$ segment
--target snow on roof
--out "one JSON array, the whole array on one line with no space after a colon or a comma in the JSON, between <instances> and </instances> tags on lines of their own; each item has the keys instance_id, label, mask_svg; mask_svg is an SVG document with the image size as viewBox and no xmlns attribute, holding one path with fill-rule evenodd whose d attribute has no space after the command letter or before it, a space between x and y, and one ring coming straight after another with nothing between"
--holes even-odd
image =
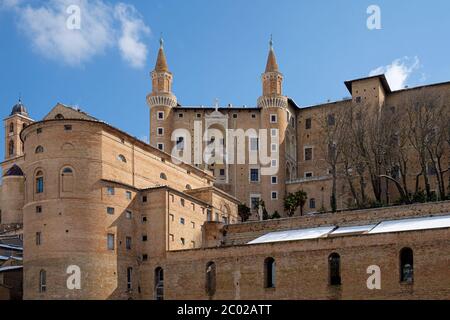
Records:
<instances>
[{"instance_id":1,"label":"snow on roof","mask_svg":"<svg viewBox=\"0 0 450 320\"><path fill-rule=\"evenodd\" d=\"M2 272L21 269L24 267L22 266L8 266L6 267L0 267L0 272Z\"/></svg>"},{"instance_id":2,"label":"snow on roof","mask_svg":"<svg viewBox=\"0 0 450 320\"><path fill-rule=\"evenodd\" d=\"M331 232L330 235L342 235L346 234L363 233L368 232L373 229L376 225L377 224L370 224L372 225L352 226L344 227L340 227L337 229Z\"/></svg>"},{"instance_id":3,"label":"snow on roof","mask_svg":"<svg viewBox=\"0 0 450 320\"><path fill-rule=\"evenodd\" d=\"M336 228L335 226L330 226L326 227L322 227L306 229L292 230L283 231L275 232L271 232L260 237L248 243L249 244L255 244L276 242L287 241L314 239L322 237L326 235Z\"/></svg>"},{"instance_id":4,"label":"snow on roof","mask_svg":"<svg viewBox=\"0 0 450 320\"><path fill-rule=\"evenodd\" d=\"M450 217L448 214L447 216L416 218L404 219L400 220L384 221L382 222L369 232L369 234L387 233L394 232L412 231L417 230L422 230L442 228L450 228Z\"/></svg>"}]
</instances>

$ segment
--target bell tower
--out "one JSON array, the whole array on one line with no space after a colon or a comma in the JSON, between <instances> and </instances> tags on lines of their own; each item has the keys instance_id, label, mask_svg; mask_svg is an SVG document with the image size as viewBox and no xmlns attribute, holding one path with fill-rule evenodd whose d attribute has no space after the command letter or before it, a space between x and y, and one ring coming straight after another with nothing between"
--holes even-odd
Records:
<instances>
[{"instance_id":1,"label":"bell tower","mask_svg":"<svg viewBox=\"0 0 450 320\"><path fill-rule=\"evenodd\" d=\"M161 38L156 64L154 69L150 74L152 81L152 92L147 95L147 103L150 108L150 144L155 147L167 152L171 150L172 114L172 108L177 106L177 98L172 92L173 75L169 70L164 50L164 40Z\"/></svg>"},{"instance_id":2,"label":"bell tower","mask_svg":"<svg viewBox=\"0 0 450 320\"><path fill-rule=\"evenodd\" d=\"M5 135L5 160L13 160L19 157L23 156L23 144L20 138L20 134L21 130L34 121L29 118L28 113L20 98L18 103L14 105L10 114L4 121Z\"/></svg>"}]
</instances>

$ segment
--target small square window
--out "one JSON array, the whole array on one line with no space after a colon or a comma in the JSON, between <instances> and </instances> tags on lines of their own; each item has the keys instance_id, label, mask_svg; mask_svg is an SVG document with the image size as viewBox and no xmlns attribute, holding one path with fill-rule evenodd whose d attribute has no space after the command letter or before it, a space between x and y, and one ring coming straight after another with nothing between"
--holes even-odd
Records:
<instances>
[{"instance_id":1,"label":"small square window","mask_svg":"<svg viewBox=\"0 0 450 320\"><path fill-rule=\"evenodd\" d=\"M256 118L256 114L252 113L251 116L253 119Z\"/></svg>"},{"instance_id":2,"label":"small square window","mask_svg":"<svg viewBox=\"0 0 450 320\"><path fill-rule=\"evenodd\" d=\"M271 194L271 199L273 200L277 200L278 198L278 192L274 191L272 191Z\"/></svg>"},{"instance_id":3,"label":"small square window","mask_svg":"<svg viewBox=\"0 0 450 320\"><path fill-rule=\"evenodd\" d=\"M145 242L148 240L148 236L146 235L142 235L142 241Z\"/></svg>"},{"instance_id":4,"label":"small square window","mask_svg":"<svg viewBox=\"0 0 450 320\"><path fill-rule=\"evenodd\" d=\"M147 254L143 254L142 256L142 260L145 261L149 260L148 259L148 255Z\"/></svg>"},{"instance_id":5,"label":"small square window","mask_svg":"<svg viewBox=\"0 0 450 320\"><path fill-rule=\"evenodd\" d=\"M273 184L277 184L278 182L277 176L272 176L271 179L271 183Z\"/></svg>"},{"instance_id":6,"label":"small square window","mask_svg":"<svg viewBox=\"0 0 450 320\"><path fill-rule=\"evenodd\" d=\"M157 114L158 121L159 120L163 120L164 118L164 112L163 111L159 111Z\"/></svg>"},{"instance_id":7,"label":"small square window","mask_svg":"<svg viewBox=\"0 0 450 320\"><path fill-rule=\"evenodd\" d=\"M309 178L313 177L313 173L311 172L305 172L304 176L306 177L304 178Z\"/></svg>"},{"instance_id":8,"label":"small square window","mask_svg":"<svg viewBox=\"0 0 450 320\"><path fill-rule=\"evenodd\" d=\"M132 212L128 210L126 212L126 219L132 219Z\"/></svg>"},{"instance_id":9,"label":"small square window","mask_svg":"<svg viewBox=\"0 0 450 320\"><path fill-rule=\"evenodd\" d=\"M274 152L278 152L278 144L274 143L272 143L271 146L271 151Z\"/></svg>"},{"instance_id":10,"label":"small square window","mask_svg":"<svg viewBox=\"0 0 450 320\"><path fill-rule=\"evenodd\" d=\"M115 213L115 209L112 207L107 207L107 214L113 215Z\"/></svg>"},{"instance_id":11,"label":"small square window","mask_svg":"<svg viewBox=\"0 0 450 320\"><path fill-rule=\"evenodd\" d=\"M250 181L253 182L259 182L259 170L260 169L252 168L250 170Z\"/></svg>"},{"instance_id":12,"label":"small square window","mask_svg":"<svg viewBox=\"0 0 450 320\"><path fill-rule=\"evenodd\" d=\"M180 218L180 224L184 225L185 223L185 219L184 218Z\"/></svg>"},{"instance_id":13,"label":"small square window","mask_svg":"<svg viewBox=\"0 0 450 320\"><path fill-rule=\"evenodd\" d=\"M220 176L225 176L225 169L220 169Z\"/></svg>"},{"instance_id":14,"label":"small square window","mask_svg":"<svg viewBox=\"0 0 450 320\"><path fill-rule=\"evenodd\" d=\"M107 187L107 194L112 196L113 195L115 194L115 190L114 187Z\"/></svg>"},{"instance_id":15,"label":"small square window","mask_svg":"<svg viewBox=\"0 0 450 320\"><path fill-rule=\"evenodd\" d=\"M132 198L132 192L128 191L126 191L126 198L127 200L131 200Z\"/></svg>"},{"instance_id":16,"label":"small square window","mask_svg":"<svg viewBox=\"0 0 450 320\"><path fill-rule=\"evenodd\" d=\"M146 216L142 216L142 223L146 223L147 221L147 217Z\"/></svg>"},{"instance_id":17,"label":"small square window","mask_svg":"<svg viewBox=\"0 0 450 320\"><path fill-rule=\"evenodd\" d=\"M183 113L179 113L178 116L179 118L183 118L184 116L184 114Z\"/></svg>"},{"instance_id":18,"label":"small square window","mask_svg":"<svg viewBox=\"0 0 450 320\"><path fill-rule=\"evenodd\" d=\"M164 128L160 127L158 128L157 129L157 135L159 136L163 136L164 134Z\"/></svg>"},{"instance_id":19,"label":"small square window","mask_svg":"<svg viewBox=\"0 0 450 320\"><path fill-rule=\"evenodd\" d=\"M278 130L276 129L271 129L271 137L277 137L278 135Z\"/></svg>"},{"instance_id":20,"label":"small square window","mask_svg":"<svg viewBox=\"0 0 450 320\"><path fill-rule=\"evenodd\" d=\"M277 167L277 160L276 159L272 159L271 162L271 167Z\"/></svg>"},{"instance_id":21,"label":"small square window","mask_svg":"<svg viewBox=\"0 0 450 320\"><path fill-rule=\"evenodd\" d=\"M147 201L147 196L143 196L142 198L142 202L146 203Z\"/></svg>"},{"instance_id":22,"label":"small square window","mask_svg":"<svg viewBox=\"0 0 450 320\"><path fill-rule=\"evenodd\" d=\"M162 151L164 151L164 144L162 143L158 143L157 146L158 149Z\"/></svg>"},{"instance_id":23,"label":"small square window","mask_svg":"<svg viewBox=\"0 0 450 320\"><path fill-rule=\"evenodd\" d=\"M64 130L67 131L71 131L72 129L72 125L64 125Z\"/></svg>"},{"instance_id":24,"label":"small square window","mask_svg":"<svg viewBox=\"0 0 450 320\"><path fill-rule=\"evenodd\" d=\"M362 100L361 96L359 96L355 98L356 103L361 103Z\"/></svg>"},{"instance_id":25,"label":"small square window","mask_svg":"<svg viewBox=\"0 0 450 320\"><path fill-rule=\"evenodd\" d=\"M197 113L196 116L197 118L201 118L202 115L199 113Z\"/></svg>"},{"instance_id":26,"label":"small square window","mask_svg":"<svg viewBox=\"0 0 450 320\"><path fill-rule=\"evenodd\" d=\"M36 206L36 213L42 213L42 206Z\"/></svg>"},{"instance_id":27,"label":"small square window","mask_svg":"<svg viewBox=\"0 0 450 320\"><path fill-rule=\"evenodd\" d=\"M277 123L277 115L275 114L271 114L270 117L270 123Z\"/></svg>"},{"instance_id":28,"label":"small square window","mask_svg":"<svg viewBox=\"0 0 450 320\"><path fill-rule=\"evenodd\" d=\"M235 113L232 115L233 119L237 119L238 117L239 116Z\"/></svg>"},{"instance_id":29,"label":"small square window","mask_svg":"<svg viewBox=\"0 0 450 320\"><path fill-rule=\"evenodd\" d=\"M42 132L42 128L38 128L36 132L37 132L37 134L43 133Z\"/></svg>"}]
</instances>

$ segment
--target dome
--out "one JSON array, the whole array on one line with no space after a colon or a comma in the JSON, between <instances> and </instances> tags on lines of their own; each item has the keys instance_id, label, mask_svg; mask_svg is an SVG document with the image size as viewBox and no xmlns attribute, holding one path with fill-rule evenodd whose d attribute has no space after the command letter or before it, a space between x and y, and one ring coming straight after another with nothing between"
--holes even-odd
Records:
<instances>
[{"instance_id":1,"label":"dome","mask_svg":"<svg viewBox=\"0 0 450 320\"><path fill-rule=\"evenodd\" d=\"M18 103L13 106L10 116L17 114L22 114L20 115L28 116L28 115L27 111L25 107L22 103L20 99L19 99Z\"/></svg>"}]
</instances>

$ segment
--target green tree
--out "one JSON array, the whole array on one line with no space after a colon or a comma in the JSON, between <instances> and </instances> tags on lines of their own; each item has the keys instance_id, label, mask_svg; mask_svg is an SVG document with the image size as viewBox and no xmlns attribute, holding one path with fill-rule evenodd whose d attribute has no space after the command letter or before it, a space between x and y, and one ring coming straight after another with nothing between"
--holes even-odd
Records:
<instances>
[{"instance_id":1,"label":"green tree","mask_svg":"<svg viewBox=\"0 0 450 320\"><path fill-rule=\"evenodd\" d=\"M241 218L242 223L243 222L247 221L250 217L251 215L251 211L249 207L244 203L238 205L238 214Z\"/></svg>"},{"instance_id":2,"label":"green tree","mask_svg":"<svg viewBox=\"0 0 450 320\"><path fill-rule=\"evenodd\" d=\"M295 212L300 206L300 215L303 216L303 208L305 204L308 197L306 192L302 190L300 190L294 193L290 193L285 197L284 202L284 206L286 213L287 211L288 216L292 217L295 213Z\"/></svg>"}]
</instances>

